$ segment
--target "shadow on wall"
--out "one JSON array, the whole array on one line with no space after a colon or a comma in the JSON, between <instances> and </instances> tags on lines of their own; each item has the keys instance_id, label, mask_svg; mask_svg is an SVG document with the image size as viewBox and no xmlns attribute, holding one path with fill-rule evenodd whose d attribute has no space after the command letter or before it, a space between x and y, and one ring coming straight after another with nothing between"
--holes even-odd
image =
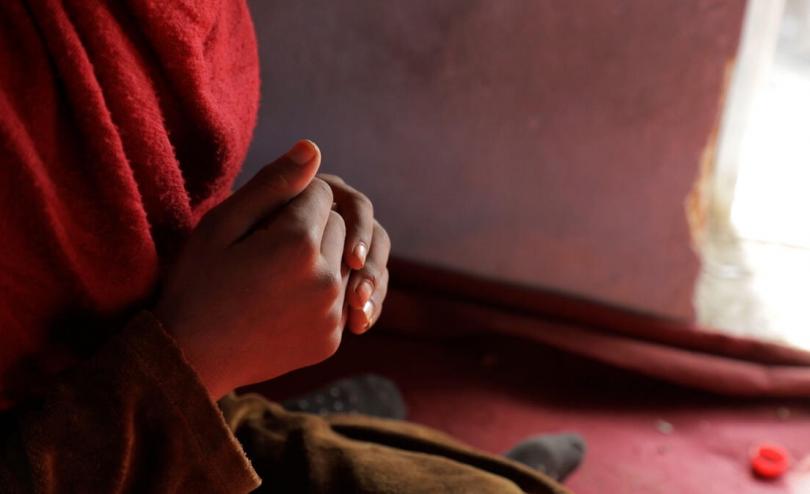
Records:
<instances>
[{"instance_id":1,"label":"shadow on wall","mask_svg":"<svg viewBox=\"0 0 810 494\"><path fill-rule=\"evenodd\" d=\"M691 249L683 202L697 174L699 158L716 121L725 63L735 55L745 0L580 1L568 2L397 1L251 1L261 48L264 93L260 119L243 180L301 136L315 139L325 152L325 170L341 175L371 197L399 255L499 279L560 289L618 304L680 318L692 317L691 300L699 263Z\"/></svg>"}]
</instances>

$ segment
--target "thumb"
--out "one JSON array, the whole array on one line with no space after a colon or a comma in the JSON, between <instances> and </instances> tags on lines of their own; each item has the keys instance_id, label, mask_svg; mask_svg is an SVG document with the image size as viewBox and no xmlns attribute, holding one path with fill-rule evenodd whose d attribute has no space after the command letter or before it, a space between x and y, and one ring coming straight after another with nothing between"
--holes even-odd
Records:
<instances>
[{"instance_id":1,"label":"thumb","mask_svg":"<svg viewBox=\"0 0 810 494\"><path fill-rule=\"evenodd\" d=\"M318 171L321 160L320 150L311 140L300 140L288 151L278 159L262 168L248 183L236 191L213 211L216 217L218 236L227 243L231 243L242 237L259 223L306 189Z\"/></svg>"}]
</instances>

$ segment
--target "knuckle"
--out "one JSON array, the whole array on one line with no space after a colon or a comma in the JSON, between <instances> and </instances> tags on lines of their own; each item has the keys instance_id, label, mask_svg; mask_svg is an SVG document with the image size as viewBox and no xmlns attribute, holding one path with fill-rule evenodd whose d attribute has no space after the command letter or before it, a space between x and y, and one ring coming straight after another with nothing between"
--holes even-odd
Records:
<instances>
[{"instance_id":1,"label":"knuckle","mask_svg":"<svg viewBox=\"0 0 810 494\"><path fill-rule=\"evenodd\" d=\"M373 297L375 301L375 310L378 314L382 311L382 307L387 296L388 287L387 286L387 279L384 279L381 283L379 288L375 290Z\"/></svg>"},{"instance_id":2,"label":"knuckle","mask_svg":"<svg viewBox=\"0 0 810 494\"><path fill-rule=\"evenodd\" d=\"M340 214L333 210L329 214L329 221L330 223L334 222L335 227L342 231L345 237L346 228L347 229L345 220Z\"/></svg>"},{"instance_id":3,"label":"knuckle","mask_svg":"<svg viewBox=\"0 0 810 494\"><path fill-rule=\"evenodd\" d=\"M336 175L330 174L319 174L318 176L325 180L329 182L332 182L341 185L345 185L346 183L342 178Z\"/></svg>"},{"instance_id":4,"label":"knuckle","mask_svg":"<svg viewBox=\"0 0 810 494\"><path fill-rule=\"evenodd\" d=\"M334 200L333 192L331 186L321 178L316 177L312 181L309 186L313 191L320 196L331 205Z\"/></svg>"},{"instance_id":5,"label":"knuckle","mask_svg":"<svg viewBox=\"0 0 810 494\"><path fill-rule=\"evenodd\" d=\"M389 235L387 231L377 222L375 225L375 237L374 242L381 242L386 248L390 249L391 244L391 240Z\"/></svg>"},{"instance_id":6,"label":"knuckle","mask_svg":"<svg viewBox=\"0 0 810 494\"><path fill-rule=\"evenodd\" d=\"M388 285L390 276L389 270L386 267L383 272L379 278L377 287L380 293L384 295L387 290Z\"/></svg>"},{"instance_id":7,"label":"knuckle","mask_svg":"<svg viewBox=\"0 0 810 494\"><path fill-rule=\"evenodd\" d=\"M304 263L308 266L313 266L320 255L320 246L311 231L311 230L300 224L296 224L291 227L285 237L288 241L288 246L298 256L298 260Z\"/></svg>"},{"instance_id":8,"label":"knuckle","mask_svg":"<svg viewBox=\"0 0 810 494\"><path fill-rule=\"evenodd\" d=\"M306 264L309 266L315 265L320 255L320 247L314 237L310 232L302 236L299 247L299 251Z\"/></svg>"},{"instance_id":9,"label":"knuckle","mask_svg":"<svg viewBox=\"0 0 810 494\"><path fill-rule=\"evenodd\" d=\"M362 271L364 279L370 281L376 293L376 291L380 281L380 276L377 269L370 265L368 262Z\"/></svg>"},{"instance_id":10,"label":"knuckle","mask_svg":"<svg viewBox=\"0 0 810 494\"><path fill-rule=\"evenodd\" d=\"M359 211L363 213L373 217L374 211L374 207L372 201L364 193L357 192L352 196L352 201L355 208Z\"/></svg>"},{"instance_id":11,"label":"knuckle","mask_svg":"<svg viewBox=\"0 0 810 494\"><path fill-rule=\"evenodd\" d=\"M329 303L333 302L342 292L342 279L340 274L328 269L321 269L316 274L316 280L325 297Z\"/></svg>"}]
</instances>

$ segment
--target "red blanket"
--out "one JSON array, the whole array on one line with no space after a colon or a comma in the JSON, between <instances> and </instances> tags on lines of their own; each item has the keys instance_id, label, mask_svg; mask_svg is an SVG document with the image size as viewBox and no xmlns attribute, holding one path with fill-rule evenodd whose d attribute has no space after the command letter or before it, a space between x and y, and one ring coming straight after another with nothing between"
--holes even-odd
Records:
<instances>
[{"instance_id":1,"label":"red blanket","mask_svg":"<svg viewBox=\"0 0 810 494\"><path fill-rule=\"evenodd\" d=\"M203 213L227 194L250 141L258 103L258 63L253 29L245 2L232 0L176 1L134 0L116 3L99 0L10 0L0 2L0 209L0 409L10 406L19 390L30 388L36 380L69 365L75 355L75 342L100 338L85 321L118 315L141 303L153 293L161 261L167 259Z\"/></svg>"}]
</instances>

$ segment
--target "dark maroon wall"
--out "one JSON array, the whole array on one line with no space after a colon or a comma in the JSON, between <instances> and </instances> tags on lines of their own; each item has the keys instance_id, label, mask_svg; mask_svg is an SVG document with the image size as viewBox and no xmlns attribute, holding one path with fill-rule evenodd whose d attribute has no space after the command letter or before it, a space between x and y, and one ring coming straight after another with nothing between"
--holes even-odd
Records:
<instances>
[{"instance_id":1,"label":"dark maroon wall","mask_svg":"<svg viewBox=\"0 0 810 494\"><path fill-rule=\"evenodd\" d=\"M290 2L254 0L252 5L261 46L264 94L261 115L246 174L284 150L297 137L311 137L320 144L326 157L325 170L342 175L370 196L394 240L396 254L502 279L553 287L628 306L679 317L691 317L692 290L699 263L691 249L683 202L695 179L700 158L715 123L726 63L734 57L745 0L547 0L525 1L425 0L310 0Z\"/></svg>"}]
</instances>

